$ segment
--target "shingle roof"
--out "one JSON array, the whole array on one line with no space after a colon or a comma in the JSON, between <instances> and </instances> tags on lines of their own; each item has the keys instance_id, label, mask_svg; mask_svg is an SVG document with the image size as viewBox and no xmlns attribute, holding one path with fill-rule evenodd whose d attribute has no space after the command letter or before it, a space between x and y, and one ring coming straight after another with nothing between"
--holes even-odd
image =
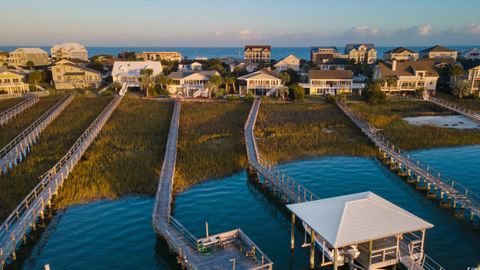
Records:
<instances>
[{"instance_id":1,"label":"shingle roof","mask_svg":"<svg viewBox=\"0 0 480 270\"><path fill-rule=\"evenodd\" d=\"M414 51L404 47L397 47L397 48L384 52L387 53L401 53L407 51L405 52L414 53L416 52Z\"/></svg>"},{"instance_id":2,"label":"shingle roof","mask_svg":"<svg viewBox=\"0 0 480 270\"><path fill-rule=\"evenodd\" d=\"M280 79L279 74L273 71L265 69L260 69L262 70L256 71L238 78L238 80L244 80L249 79L251 78L262 74L273 77L277 79Z\"/></svg>"},{"instance_id":3,"label":"shingle roof","mask_svg":"<svg viewBox=\"0 0 480 270\"><path fill-rule=\"evenodd\" d=\"M456 50L450 49L449 48L439 45L435 45L435 46L427 48L421 51L422 52L453 52Z\"/></svg>"},{"instance_id":4,"label":"shingle roof","mask_svg":"<svg viewBox=\"0 0 480 270\"><path fill-rule=\"evenodd\" d=\"M430 223L416 216L371 192L363 192L354 194L307 202L287 205L290 210L331 245L336 248L342 247L371 240L380 239L395 235L427 229L434 227Z\"/></svg>"},{"instance_id":5,"label":"shingle roof","mask_svg":"<svg viewBox=\"0 0 480 270\"><path fill-rule=\"evenodd\" d=\"M101 74L102 73L98 71L90 68L85 67L71 63L65 63L61 65L65 65L78 68L84 71L87 71L92 72L97 74ZM75 73L79 73L77 72L72 72Z\"/></svg>"},{"instance_id":6,"label":"shingle roof","mask_svg":"<svg viewBox=\"0 0 480 270\"><path fill-rule=\"evenodd\" d=\"M377 66L380 70L382 76L415 76L415 71L425 71L427 72L425 76L430 77L438 77L439 75L435 68L435 64L433 60L429 59L428 60L412 61L396 61L396 69L394 72L392 69L392 62L388 62L380 63Z\"/></svg>"},{"instance_id":7,"label":"shingle roof","mask_svg":"<svg viewBox=\"0 0 480 270\"><path fill-rule=\"evenodd\" d=\"M349 63L349 60L344 58L339 58L331 56L324 56L316 58L315 63L318 65L345 65Z\"/></svg>"},{"instance_id":8,"label":"shingle roof","mask_svg":"<svg viewBox=\"0 0 480 270\"><path fill-rule=\"evenodd\" d=\"M315 52L319 50L317 49L332 49L336 52L339 52L336 46L320 46L316 47L311 47L311 52Z\"/></svg>"},{"instance_id":9,"label":"shingle roof","mask_svg":"<svg viewBox=\"0 0 480 270\"><path fill-rule=\"evenodd\" d=\"M464 69L467 70L478 67L480 66L480 60L471 60L467 61L462 61L461 64Z\"/></svg>"},{"instance_id":10,"label":"shingle roof","mask_svg":"<svg viewBox=\"0 0 480 270\"><path fill-rule=\"evenodd\" d=\"M172 72L167 76L170 78L175 79L179 79L184 78L190 76L194 74L201 74L205 76L210 77L214 75L219 75L219 73L218 72L214 70L204 71L181 71L181 70L179 71Z\"/></svg>"},{"instance_id":11,"label":"shingle roof","mask_svg":"<svg viewBox=\"0 0 480 270\"><path fill-rule=\"evenodd\" d=\"M42 49L40 48L18 48L13 52L17 52L19 50L23 50L24 53L32 53L36 54L41 53L49 55L48 54L48 53Z\"/></svg>"},{"instance_id":12,"label":"shingle roof","mask_svg":"<svg viewBox=\"0 0 480 270\"><path fill-rule=\"evenodd\" d=\"M348 52L353 49L357 49L362 45L366 47L368 48L366 49L375 49L375 45L370 43L365 43L367 44L347 44L345 48L345 52Z\"/></svg>"},{"instance_id":13,"label":"shingle roof","mask_svg":"<svg viewBox=\"0 0 480 270\"><path fill-rule=\"evenodd\" d=\"M353 72L349 70L310 70L309 73L309 78L312 79L343 79L347 80L349 79L353 79Z\"/></svg>"},{"instance_id":14,"label":"shingle roof","mask_svg":"<svg viewBox=\"0 0 480 270\"><path fill-rule=\"evenodd\" d=\"M271 46L267 45L246 45L244 49L244 51L248 49L259 48L263 50L271 50Z\"/></svg>"}]
</instances>

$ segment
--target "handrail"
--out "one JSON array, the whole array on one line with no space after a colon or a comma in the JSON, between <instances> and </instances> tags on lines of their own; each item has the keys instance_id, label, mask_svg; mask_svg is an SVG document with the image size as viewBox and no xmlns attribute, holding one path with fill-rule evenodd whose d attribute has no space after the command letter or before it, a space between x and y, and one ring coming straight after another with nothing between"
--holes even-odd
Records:
<instances>
[{"instance_id":1,"label":"handrail","mask_svg":"<svg viewBox=\"0 0 480 270\"><path fill-rule=\"evenodd\" d=\"M465 108L457 104L447 101L446 100L434 97L429 97L427 100L435 104L448 109L450 110L464 115L475 121L480 121L480 114L478 111L470 109Z\"/></svg>"},{"instance_id":2,"label":"handrail","mask_svg":"<svg viewBox=\"0 0 480 270\"><path fill-rule=\"evenodd\" d=\"M36 95L27 93L27 94L23 95L25 96L25 100L2 112L0 112L0 126L7 124L10 120L25 110L31 107L36 104L39 100L39 97Z\"/></svg>"},{"instance_id":3,"label":"handrail","mask_svg":"<svg viewBox=\"0 0 480 270\"><path fill-rule=\"evenodd\" d=\"M176 219L172 216L170 216L169 220L171 225L184 235L191 245L194 246L198 247L199 245L198 239L182 224Z\"/></svg>"},{"instance_id":4,"label":"handrail","mask_svg":"<svg viewBox=\"0 0 480 270\"><path fill-rule=\"evenodd\" d=\"M38 216L42 214L47 204L51 201L52 197L63 183L78 161L98 134L113 112L122 100L122 96L115 96L112 100L82 134L62 158L44 175L40 181L34 188L16 208L12 212L2 224L0 227L0 263L3 263L15 250L18 243L28 231L29 227L34 225Z\"/></svg>"},{"instance_id":5,"label":"handrail","mask_svg":"<svg viewBox=\"0 0 480 270\"><path fill-rule=\"evenodd\" d=\"M25 129L4 147L0 151L0 172L6 173L8 164L16 161L17 159L21 159L26 155L29 150L31 145L35 143L41 132L68 106L75 96L71 94L62 98L47 111Z\"/></svg>"}]
</instances>

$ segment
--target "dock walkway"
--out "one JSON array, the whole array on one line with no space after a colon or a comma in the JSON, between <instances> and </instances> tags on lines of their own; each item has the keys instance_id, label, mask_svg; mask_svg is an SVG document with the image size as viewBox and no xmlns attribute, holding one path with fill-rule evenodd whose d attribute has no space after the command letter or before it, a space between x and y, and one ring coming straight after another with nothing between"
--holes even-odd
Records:
<instances>
[{"instance_id":1,"label":"dock walkway","mask_svg":"<svg viewBox=\"0 0 480 270\"><path fill-rule=\"evenodd\" d=\"M479 123L480 123L480 113L476 111L467 109L461 106L445 100L443 99L438 98L434 97L429 97L427 100L432 103L439 106L454 112L465 116Z\"/></svg>"},{"instance_id":2,"label":"dock walkway","mask_svg":"<svg viewBox=\"0 0 480 270\"><path fill-rule=\"evenodd\" d=\"M1 126L5 125L16 116L34 105L39 101L39 97L36 95L28 93L24 95L25 99L19 103L6 110L2 112L0 112L0 126Z\"/></svg>"},{"instance_id":3,"label":"dock walkway","mask_svg":"<svg viewBox=\"0 0 480 270\"><path fill-rule=\"evenodd\" d=\"M231 269L234 263L237 269L272 269L273 264L267 256L239 229L234 230L198 239L192 234L177 220L171 216L171 206L173 199L173 194L174 176L176 160L181 102L177 98L175 105L170 126L164 159L160 175L158 188L152 217L155 230L164 238L170 247L178 256L178 262L184 267L188 269Z\"/></svg>"},{"instance_id":4,"label":"dock walkway","mask_svg":"<svg viewBox=\"0 0 480 270\"><path fill-rule=\"evenodd\" d=\"M4 264L10 259L15 260L16 256L15 250L21 241L26 239L26 235L32 230L36 229L36 222L39 217L42 218L45 208L50 206L52 198L56 193L82 156L99 133L114 111L122 100L122 96L115 96L112 100L92 123L77 140L64 156L46 173L41 176L41 180L35 187L7 218L0 227L0 269L2 269Z\"/></svg>"}]
</instances>

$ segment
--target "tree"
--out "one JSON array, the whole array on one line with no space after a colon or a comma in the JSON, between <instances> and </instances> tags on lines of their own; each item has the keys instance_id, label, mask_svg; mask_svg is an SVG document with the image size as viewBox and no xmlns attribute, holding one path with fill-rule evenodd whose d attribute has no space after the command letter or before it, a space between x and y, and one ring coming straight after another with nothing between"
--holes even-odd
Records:
<instances>
[{"instance_id":1,"label":"tree","mask_svg":"<svg viewBox=\"0 0 480 270\"><path fill-rule=\"evenodd\" d=\"M29 83L34 85L36 90L38 90L38 85L44 78L44 74L40 71L35 71L28 74L28 81Z\"/></svg>"},{"instance_id":2,"label":"tree","mask_svg":"<svg viewBox=\"0 0 480 270\"><path fill-rule=\"evenodd\" d=\"M456 96L457 96L461 99L466 96L470 94L470 89L469 84L467 81L461 80L456 82L452 90L452 93Z\"/></svg>"},{"instance_id":3,"label":"tree","mask_svg":"<svg viewBox=\"0 0 480 270\"><path fill-rule=\"evenodd\" d=\"M104 70L104 68L102 64L97 62L92 62L87 65L88 68L95 70L99 72L103 72Z\"/></svg>"},{"instance_id":4,"label":"tree","mask_svg":"<svg viewBox=\"0 0 480 270\"><path fill-rule=\"evenodd\" d=\"M226 78L225 76L225 88L227 95L229 92L229 85L232 85L233 89L233 93L237 92L236 91L235 82L236 81L235 77L231 76L227 76Z\"/></svg>"},{"instance_id":5,"label":"tree","mask_svg":"<svg viewBox=\"0 0 480 270\"><path fill-rule=\"evenodd\" d=\"M464 74L464 71L462 67L458 65L453 65L449 67L449 72L450 78L453 78L454 85L454 89L457 85L458 77ZM452 90L454 90L453 88Z\"/></svg>"},{"instance_id":6,"label":"tree","mask_svg":"<svg viewBox=\"0 0 480 270\"><path fill-rule=\"evenodd\" d=\"M277 98L281 98L283 102L284 100L285 102L285 97L289 96L289 87L285 86L281 86L283 87L279 87L276 93Z\"/></svg>"},{"instance_id":7,"label":"tree","mask_svg":"<svg viewBox=\"0 0 480 270\"><path fill-rule=\"evenodd\" d=\"M35 65L33 61L29 60L30 61L27 61L26 65L31 71Z\"/></svg>"},{"instance_id":8,"label":"tree","mask_svg":"<svg viewBox=\"0 0 480 270\"><path fill-rule=\"evenodd\" d=\"M149 94L149 90L154 87L154 82L152 78L153 70L151 69L144 69L140 70L140 72L141 77L140 80L140 88L145 91L145 95L148 96Z\"/></svg>"},{"instance_id":9,"label":"tree","mask_svg":"<svg viewBox=\"0 0 480 270\"><path fill-rule=\"evenodd\" d=\"M223 79L221 76L217 75L212 75L214 76L211 76L207 83L207 88L209 91L208 95L210 98L211 94L212 89L214 94L215 93L218 91L219 86L223 84Z\"/></svg>"},{"instance_id":10,"label":"tree","mask_svg":"<svg viewBox=\"0 0 480 270\"><path fill-rule=\"evenodd\" d=\"M378 80L377 81L373 81L369 82L367 86L366 91L363 92L365 97L366 97L370 105L374 105L386 102L387 98L385 93L381 90L382 81Z\"/></svg>"},{"instance_id":11,"label":"tree","mask_svg":"<svg viewBox=\"0 0 480 270\"><path fill-rule=\"evenodd\" d=\"M284 71L280 73L280 78L283 85L288 85L290 83L291 79L291 77L289 73L285 71Z\"/></svg>"},{"instance_id":12,"label":"tree","mask_svg":"<svg viewBox=\"0 0 480 270\"><path fill-rule=\"evenodd\" d=\"M386 81L388 88L389 86L389 91L390 93L391 89L392 86L397 84L398 80L399 79L395 76L387 76L385 80L385 83Z\"/></svg>"},{"instance_id":13,"label":"tree","mask_svg":"<svg viewBox=\"0 0 480 270\"><path fill-rule=\"evenodd\" d=\"M171 83L172 85L173 80L169 77L163 74L160 74L156 76L156 81L162 88L162 89L166 90Z\"/></svg>"},{"instance_id":14,"label":"tree","mask_svg":"<svg viewBox=\"0 0 480 270\"><path fill-rule=\"evenodd\" d=\"M120 82L116 81L112 83L111 87L113 90L117 92L121 89L122 85Z\"/></svg>"},{"instance_id":15,"label":"tree","mask_svg":"<svg viewBox=\"0 0 480 270\"><path fill-rule=\"evenodd\" d=\"M299 101L304 99L305 93L305 91L303 87L302 87L298 84L294 84L289 86L289 94L291 99L295 101Z\"/></svg>"}]
</instances>

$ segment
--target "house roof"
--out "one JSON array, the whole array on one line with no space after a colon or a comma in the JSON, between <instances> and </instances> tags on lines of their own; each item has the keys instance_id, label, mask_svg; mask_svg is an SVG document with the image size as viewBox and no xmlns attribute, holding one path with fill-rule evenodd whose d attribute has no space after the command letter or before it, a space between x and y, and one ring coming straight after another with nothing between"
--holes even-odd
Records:
<instances>
[{"instance_id":1,"label":"house roof","mask_svg":"<svg viewBox=\"0 0 480 270\"><path fill-rule=\"evenodd\" d=\"M265 69L261 69L261 70L256 71L238 78L238 80L244 80L251 79L257 76L261 75L265 75L280 80L279 74L273 71Z\"/></svg>"},{"instance_id":2,"label":"house roof","mask_svg":"<svg viewBox=\"0 0 480 270\"><path fill-rule=\"evenodd\" d=\"M415 76L415 71L427 71L425 76L430 77L439 77L439 75L435 68L435 62L430 59L425 60L415 61L396 61L396 69L394 72L392 69L392 62L387 62L379 63L377 66L380 70L382 76Z\"/></svg>"},{"instance_id":3,"label":"house roof","mask_svg":"<svg viewBox=\"0 0 480 270\"><path fill-rule=\"evenodd\" d=\"M112 76L136 76L136 77L140 76L140 70L147 69L153 69L153 75L156 75L162 72L162 66L160 61L115 61L113 67L112 72Z\"/></svg>"},{"instance_id":4,"label":"house roof","mask_svg":"<svg viewBox=\"0 0 480 270\"><path fill-rule=\"evenodd\" d=\"M259 48L263 50L271 50L271 46L269 45L246 45L244 49L245 52L248 49L255 49L253 48L257 49Z\"/></svg>"},{"instance_id":5,"label":"house roof","mask_svg":"<svg viewBox=\"0 0 480 270\"><path fill-rule=\"evenodd\" d=\"M300 58L299 58L296 56L292 54L288 55L288 56L284 58L279 61L274 65L275 67L280 65L283 64L290 64L285 61L288 60L286 59L293 58L293 60L298 61L300 64Z\"/></svg>"},{"instance_id":6,"label":"house roof","mask_svg":"<svg viewBox=\"0 0 480 270\"><path fill-rule=\"evenodd\" d=\"M339 53L339 52L336 46L320 46L318 47L311 47L311 52L315 52L319 50L317 49L333 49L334 51Z\"/></svg>"},{"instance_id":7,"label":"house roof","mask_svg":"<svg viewBox=\"0 0 480 270\"><path fill-rule=\"evenodd\" d=\"M85 67L78 65L77 65L73 63L64 63L60 65L72 66L70 67L73 67L78 68L84 71L87 71L92 72L97 74L101 74L102 73L96 70ZM71 72L70 73L81 73L79 72ZM66 73L66 74L69 73L70 72L67 72Z\"/></svg>"},{"instance_id":8,"label":"house roof","mask_svg":"<svg viewBox=\"0 0 480 270\"><path fill-rule=\"evenodd\" d=\"M387 53L404 53L402 52L416 53L416 52L407 48L403 47L397 47L397 48L384 52Z\"/></svg>"},{"instance_id":9,"label":"house roof","mask_svg":"<svg viewBox=\"0 0 480 270\"><path fill-rule=\"evenodd\" d=\"M309 78L312 79L342 79L346 80L353 79L353 72L349 70L310 70L309 73Z\"/></svg>"},{"instance_id":10,"label":"house roof","mask_svg":"<svg viewBox=\"0 0 480 270\"><path fill-rule=\"evenodd\" d=\"M479 67L480 65L480 60L471 60L467 61L463 61L460 63L461 65L464 69L464 70L468 70Z\"/></svg>"},{"instance_id":11,"label":"house roof","mask_svg":"<svg viewBox=\"0 0 480 270\"><path fill-rule=\"evenodd\" d=\"M241 61L237 64L235 65L238 66L253 66L257 67L258 65L258 64L254 62L249 59L246 59Z\"/></svg>"},{"instance_id":12,"label":"house roof","mask_svg":"<svg viewBox=\"0 0 480 270\"><path fill-rule=\"evenodd\" d=\"M184 65L188 65L192 64L196 62L201 64L203 64L201 63L205 61L201 60L187 59L183 59L178 63Z\"/></svg>"},{"instance_id":13,"label":"house roof","mask_svg":"<svg viewBox=\"0 0 480 270\"><path fill-rule=\"evenodd\" d=\"M49 55L48 54L48 53L42 49L40 48L17 48L13 53L17 52L21 50L25 53L37 54L40 53Z\"/></svg>"},{"instance_id":14,"label":"house roof","mask_svg":"<svg viewBox=\"0 0 480 270\"><path fill-rule=\"evenodd\" d=\"M373 49L375 49L375 45L371 43L368 43L364 44L346 44L345 51L346 52L348 52L353 49L357 49L361 46L363 45L363 46L367 47L368 50Z\"/></svg>"},{"instance_id":15,"label":"house roof","mask_svg":"<svg viewBox=\"0 0 480 270\"><path fill-rule=\"evenodd\" d=\"M58 50L62 49L60 50L75 51L86 51L86 49L84 45L77 43L62 43L64 44L60 44L54 45L51 49L51 51Z\"/></svg>"},{"instance_id":16,"label":"house roof","mask_svg":"<svg viewBox=\"0 0 480 270\"><path fill-rule=\"evenodd\" d=\"M435 45L435 46L427 48L421 51L422 52L455 52L455 50L451 49L448 48L440 45Z\"/></svg>"},{"instance_id":17,"label":"house roof","mask_svg":"<svg viewBox=\"0 0 480 270\"><path fill-rule=\"evenodd\" d=\"M7 56L8 58L9 54L10 53L6 52L0 51L0 55L3 56Z\"/></svg>"},{"instance_id":18,"label":"house roof","mask_svg":"<svg viewBox=\"0 0 480 270\"><path fill-rule=\"evenodd\" d=\"M349 60L345 58L339 58L331 56L323 56L315 59L315 63L318 65L347 65L349 62Z\"/></svg>"},{"instance_id":19,"label":"house roof","mask_svg":"<svg viewBox=\"0 0 480 270\"><path fill-rule=\"evenodd\" d=\"M344 247L350 245L388 237L400 234L417 231L434 227L433 225L375 194L371 192L363 192L354 194L319 200L287 205L287 208L295 214L334 248Z\"/></svg>"},{"instance_id":20,"label":"house roof","mask_svg":"<svg viewBox=\"0 0 480 270\"><path fill-rule=\"evenodd\" d=\"M185 78L194 74L200 74L207 77L211 77L214 75L221 75L215 70L210 70L208 71L179 71L171 72L168 76L169 78L176 79L180 79Z\"/></svg>"}]
</instances>

